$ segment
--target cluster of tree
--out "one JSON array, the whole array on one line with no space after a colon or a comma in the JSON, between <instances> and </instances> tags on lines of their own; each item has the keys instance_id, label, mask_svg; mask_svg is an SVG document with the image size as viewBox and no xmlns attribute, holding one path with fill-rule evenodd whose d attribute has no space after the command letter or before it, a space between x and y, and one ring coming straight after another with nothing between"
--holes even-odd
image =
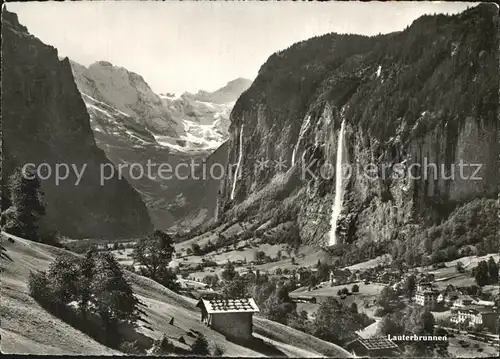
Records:
<instances>
[{"instance_id":1,"label":"cluster of tree","mask_svg":"<svg viewBox=\"0 0 500 359\"><path fill-rule=\"evenodd\" d=\"M209 344L205 336L201 333L199 333L192 345L190 353L182 350L174 346L167 336L163 335L161 339L154 342L151 354L158 356L170 356L173 354L190 354L197 357L208 356L210 355L210 351ZM219 353L221 350L223 354L223 351L219 345L215 347L213 353Z\"/></svg>"},{"instance_id":2,"label":"cluster of tree","mask_svg":"<svg viewBox=\"0 0 500 359\"><path fill-rule=\"evenodd\" d=\"M381 291L378 296L376 300L378 305L381 306L382 311L380 311L376 314L384 313L382 314L388 313L392 313L400 309L400 306L404 306L404 303L398 300L398 293L390 286L385 286Z\"/></svg>"},{"instance_id":3,"label":"cluster of tree","mask_svg":"<svg viewBox=\"0 0 500 359\"><path fill-rule=\"evenodd\" d=\"M313 323L313 329L312 334L322 339L324 339L340 345L344 344L347 340L351 339L354 332L363 328L372 323L373 321L364 314L360 314L354 311L354 308L350 308L333 298L328 298L327 300L321 303L316 314L315 320Z\"/></svg>"},{"instance_id":4,"label":"cluster of tree","mask_svg":"<svg viewBox=\"0 0 500 359\"><path fill-rule=\"evenodd\" d=\"M224 269L221 273L221 277L226 281L230 281L238 275L238 274L233 263L230 261L228 261L224 267Z\"/></svg>"},{"instance_id":5,"label":"cluster of tree","mask_svg":"<svg viewBox=\"0 0 500 359\"><path fill-rule=\"evenodd\" d=\"M287 268L283 268L283 269L279 267L275 270L274 274L278 275L279 276L283 275L287 276L289 275L296 276L298 272L296 269L289 270L291 269ZM300 271L300 268L299 269Z\"/></svg>"},{"instance_id":6,"label":"cluster of tree","mask_svg":"<svg viewBox=\"0 0 500 359\"><path fill-rule=\"evenodd\" d=\"M433 335L442 336L448 334L442 329L435 327L435 321L431 312L426 308L418 306L408 306L401 310L395 311L385 315L382 319L377 331L377 334L384 336L390 335L401 335L405 334L410 335ZM447 356L447 351L448 341L442 341L435 342L425 341L408 341L400 343L404 346L407 355L413 357L433 357L436 355L439 357Z\"/></svg>"},{"instance_id":7,"label":"cluster of tree","mask_svg":"<svg viewBox=\"0 0 500 359\"><path fill-rule=\"evenodd\" d=\"M387 246L387 250L391 253L393 260L401 260L411 266L423 266L455 260L463 256L476 255L482 256L491 253L497 253L500 249L497 237L497 211L495 199L478 198L461 206L453 211L441 224L433 226L423 231L417 230L408 233L406 237L397 238Z\"/></svg>"},{"instance_id":8,"label":"cluster of tree","mask_svg":"<svg viewBox=\"0 0 500 359\"><path fill-rule=\"evenodd\" d=\"M267 319L282 323L286 325L290 314L296 311L296 303L290 298L289 293L290 288L284 283L275 281L271 281L254 287L253 292L257 294L260 301L264 298L267 293L270 293L268 297L263 301L262 305L263 313Z\"/></svg>"},{"instance_id":9,"label":"cluster of tree","mask_svg":"<svg viewBox=\"0 0 500 359\"><path fill-rule=\"evenodd\" d=\"M218 278L217 274L212 274L214 275L208 275L203 278L203 283L205 283L211 287L217 287L220 281L219 276Z\"/></svg>"},{"instance_id":10,"label":"cluster of tree","mask_svg":"<svg viewBox=\"0 0 500 359\"><path fill-rule=\"evenodd\" d=\"M343 345L354 337L354 332L365 327L374 322L366 314L358 313L357 305L353 302L351 306L346 305L332 297L328 297L326 300L321 302L313 320L308 318L307 312L303 311L299 313L292 311L287 317L287 325L315 336L322 339L339 345Z\"/></svg>"},{"instance_id":11,"label":"cluster of tree","mask_svg":"<svg viewBox=\"0 0 500 359\"><path fill-rule=\"evenodd\" d=\"M180 231L172 234L172 238L175 243L178 243L186 241L199 236L209 231L212 231L224 224L223 228L226 228L235 223L229 223L222 218L215 220L211 220L198 226L192 228L186 231Z\"/></svg>"},{"instance_id":12,"label":"cluster of tree","mask_svg":"<svg viewBox=\"0 0 500 359\"><path fill-rule=\"evenodd\" d=\"M114 242L112 245L112 250L124 250L127 248L134 248L135 246L135 244L133 243L126 243Z\"/></svg>"},{"instance_id":13,"label":"cluster of tree","mask_svg":"<svg viewBox=\"0 0 500 359\"><path fill-rule=\"evenodd\" d=\"M155 356L170 356L173 354L185 354L183 355L190 354L199 357L204 356L208 356L221 357L225 353L225 349L219 344L215 343L212 350L210 350L209 343L205 336L200 332L191 346L190 352L183 349L177 348L169 339L166 335L163 335L161 339L155 341L151 350L151 354ZM131 354L140 354L138 353L128 352Z\"/></svg>"},{"instance_id":14,"label":"cluster of tree","mask_svg":"<svg viewBox=\"0 0 500 359\"><path fill-rule=\"evenodd\" d=\"M499 268L500 260L498 265L493 258L494 257L489 257L488 261L480 261L477 266L472 269L472 273L478 286L482 286L490 284L494 284L498 283L499 279L499 271L498 273Z\"/></svg>"},{"instance_id":15,"label":"cluster of tree","mask_svg":"<svg viewBox=\"0 0 500 359\"><path fill-rule=\"evenodd\" d=\"M293 225L278 230L267 232L263 231L255 235L263 241L261 242L273 245L278 244L286 244L294 248L298 248L302 242L298 228L295 222ZM282 221L285 220L282 218L278 218Z\"/></svg>"},{"instance_id":16,"label":"cluster of tree","mask_svg":"<svg viewBox=\"0 0 500 359\"><path fill-rule=\"evenodd\" d=\"M108 346L118 348L124 339L120 334L119 326L124 324L134 328L140 312L138 299L134 295L130 285L124 277L122 269L112 254L91 249L82 258L65 255L59 256L51 263L48 271L44 271L35 273L31 272L28 281L30 295L45 308L55 315ZM96 326L94 318L99 318L99 325Z\"/></svg>"},{"instance_id":17,"label":"cluster of tree","mask_svg":"<svg viewBox=\"0 0 500 359\"><path fill-rule=\"evenodd\" d=\"M190 248L187 249L186 252L189 255L200 256L204 254L205 254L202 250L198 243L193 243Z\"/></svg>"},{"instance_id":18,"label":"cluster of tree","mask_svg":"<svg viewBox=\"0 0 500 359\"><path fill-rule=\"evenodd\" d=\"M2 192L5 196L2 201L1 225L6 232L34 241L57 246L61 246L58 237L57 233L43 228L40 224L42 218L46 212L40 180L33 170L27 169L16 168L9 178L6 189L2 188ZM4 194L8 191L8 196Z\"/></svg>"},{"instance_id":19,"label":"cluster of tree","mask_svg":"<svg viewBox=\"0 0 500 359\"><path fill-rule=\"evenodd\" d=\"M379 242L373 242L359 241L361 242L348 243L340 245L336 248L330 249L332 257L336 257L336 265L341 266L347 266L368 260L387 253L391 247L389 243Z\"/></svg>"},{"instance_id":20,"label":"cluster of tree","mask_svg":"<svg viewBox=\"0 0 500 359\"><path fill-rule=\"evenodd\" d=\"M320 283L329 280L330 269L334 269L333 265L324 264L319 261L319 263L317 266L317 271L313 271L310 268L300 267L291 271L292 278L296 281L298 286L306 286L310 290L315 287ZM291 258L294 259L294 257Z\"/></svg>"},{"instance_id":21,"label":"cluster of tree","mask_svg":"<svg viewBox=\"0 0 500 359\"><path fill-rule=\"evenodd\" d=\"M261 250L259 250L255 252L254 257L255 262L259 264L266 263L270 263L278 261L281 259L281 254L280 256L272 257L267 254L263 251ZM281 251L277 251L279 252L280 255L281 253Z\"/></svg>"},{"instance_id":22,"label":"cluster of tree","mask_svg":"<svg viewBox=\"0 0 500 359\"><path fill-rule=\"evenodd\" d=\"M295 309L295 304L290 297L288 293L296 288L296 283L292 280L283 281L275 278L272 278L266 274L261 275L259 270L249 272L241 276L235 269L234 264L228 261L221 274L222 281L222 292L225 297L234 298L251 297L255 299L261 310L261 314L270 319L284 323L286 319L286 315Z\"/></svg>"},{"instance_id":23,"label":"cluster of tree","mask_svg":"<svg viewBox=\"0 0 500 359\"><path fill-rule=\"evenodd\" d=\"M402 309L405 307L405 303L398 299L400 295L405 295L411 300L415 294L417 281L415 275L412 274L407 277L401 290L396 290L389 286L385 286L381 291L378 296L376 300L378 305L382 307L378 312L379 315L383 315L387 313L393 313Z\"/></svg>"},{"instance_id":24,"label":"cluster of tree","mask_svg":"<svg viewBox=\"0 0 500 359\"><path fill-rule=\"evenodd\" d=\"M169 267L174 251L172 240L168 234L162 231L156 230L149 236L138 241L132 254L134 261L139 264L139 273L144 276L148 277L168 288L177 292L180 288L175 271Z\"/></svg>"},{"instance_id":25,"label":"cluster of tree","mask_svg":"<svg viewBox=\"0 0 500 359\"><path fill-rule=\"evenodd\" d=\"M212 260L207 260L209 259L202 258L201 263L200 263L189 265L189 267L182 271L190 273L188 272L204 271L205 268L211 268L218 267L218 263Z\"/></svg>"},{"instance_id":26,"label":"cluster of tree","mask_svg":"<svg viewBox=\"0 0 500 359\"><path fill-rule=\"evenodd\" d=\"M455 266L457 272L459 273L463 273L465 272L465 268L463 263L460 261L458 261Z\"/></svg>"},{"instance_id":27,"label":"cluster of tree","mask_svg":"<svg viewBox=\"0 0 500 359\"><path fill-rule=\"evenodd\" d=\"M209 253L217 251L218 249L232 245L235 250L239 240L243 240L243 237L226 237L220 233L214 242L210 240L202 246L197 243L193 243L190 247L186 249L186 254L189 255L202 256ZM244 234L247 233L251 234L251 232L244 232Z\"/></svg>"},{"instance_id":28,"label":"cluster of tree","mask_svg":"<svg viewBox=\"0 0 500 359\"><path fill-rule=\"evenodd\" d=\"M341 296L346 296L352 294L347 287L343 287L345 288L340 289L337 291L337 295L343 297Z\"/></svg>"}]
</instances>

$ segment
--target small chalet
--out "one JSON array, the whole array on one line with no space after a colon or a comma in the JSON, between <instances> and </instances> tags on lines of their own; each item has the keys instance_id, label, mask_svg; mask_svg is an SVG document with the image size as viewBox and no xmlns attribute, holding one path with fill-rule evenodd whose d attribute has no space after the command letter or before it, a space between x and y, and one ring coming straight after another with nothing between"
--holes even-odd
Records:
<instances>
[{"instance_id":1,"label":"small chalet","mask_svg":"<svg viewBox=\"0 0 500 359\"><path fill-rule=\"evenodd\" d=\"M334 270L330 270L329 276L330 282L333 285L347 283L351 276L351 272L347 269L332 269Z\"/></svg>"},{"instance_id":2,"label":"small chalet","mask_svg":"<svg viewBox=\"0 0 500 359\"><path fill-rule=\"evenodd\" d=\"M400 350L398 346L392 341L385 337L362 338L360 337L346 344L346 348L357 356L370 357L390 357L397 356L400 354Z\"/></svg>"},{"instance_id":3,"label":"small chalet","mask_svg":"<svg viewBox=\"0 0 500 359\"><path fill-rule=\"evenodd\" d=\"M197 305L201 310L201 321L215 330L229 338L244 341L252 339L253 325L252 321L254 313L260 312L255 302L252 298L229 299L213 299L201 298Z\"/></svg>"},{"instance_id":4,"label":"small chalet","mask_svg":"<svg viewBox=\"0 0 500 359\"><path fill-rule=\"evenodd\" d=\"M452 290L452 291L445 292L441 293L438 297L438 302L442 302L444 304L448 306L451 306L456 299L462 295L460 292Z\"/></svg>"},{"instance_id":5,"label":"small chalet","mask_svg":"<svg viewBox=\"0 0 500 359\"><path fill-rule=\"evenodd\" d=\"M456 308L461 308L466 307L472 304L473 302L473 298L467 295L459 295L453 302L453 307Z\"/></svg>"}]
</instances>

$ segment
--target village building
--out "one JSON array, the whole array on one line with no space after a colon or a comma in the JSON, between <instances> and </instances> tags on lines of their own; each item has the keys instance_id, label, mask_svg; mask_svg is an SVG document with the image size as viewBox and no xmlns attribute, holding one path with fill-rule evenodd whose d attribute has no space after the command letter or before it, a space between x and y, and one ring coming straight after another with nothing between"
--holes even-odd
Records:
<instances>
[{"instance_id":1,"label":"village building","mask_svg":"<svg viewBox=\"0 0 500 359\"><path fill-rule=\"evenodd\" d=\"M463 308L473 304L473 298L467 295L459 295L453 302L453 308Z\"/></svg>"},{"instance_id":2,"label":"village building","mask_svg":"<svg viewBox=\"0 0 500 359\"><path fill-rule=\"evenodd\" d=\"M423 281L419 281L417 285L417 292L422 292L435 289L432 283L426 280L421 280Z\"/></svg>"},{"instance_id":3,"label":"village building","mask_svg":"<svg viewBox=\"0 0 500 359\"><path fill-rule=\"evenodd\" d=\"M229 339L244 341L252 340L253 324L253 314L260 311L253 298L229 299L210 299L202 298L197 305L201 310L201 321L215 330L223 334Z\"/></svg>"},{"instance_id":4,"label":"village building","mask_svg":"<svg viewBox=\"0 0 500 359\"><path fill-rule=\"evenodd\" d=\"M448 306L452 306L454 301L461 296L463 295L460 292L453 290L450 291L441 293L438 297L438 303L442 303L444 305Z\"/></svg>"},{"instance_id":5,"label":"village building","mask_svg":"<svg viewBox=\"0 0 500 359\"><path fill-rule=\"evenodd\" d=\"M351 272L347 269L344 270L340 269L332 269L334 270L330 270L329 276L330 282L333 285L337 285L346 283L353 279L352 276Z\"/></svg>"},{"instance_id":6,"label":"village building","mask_svg":"<svg viewBox=\"0 0 500 359\"><path fill-rule=\"evenodd\" d=\"M346 344L347 350L351 351L355 356L370 357L396 357L400 354L400 350L398 346L392 341L385 337L380 337L364 338L358 337L358 338Z\"/></svg>"},{"instance_id":7,"label":"village building","mask_svg":"<svg viewBox=\"0 0 500 359\"><path fill-rule=\"evenodd\" d=\"M416 294L414 299L416 304L427 308L430 310L436 309L438 306L438 302L437 300L440 293L438 291L430 289L425 289L427 290L417 290Z\"/></svg>"},{"instance_id":8,"label":"village building","mask_svg":"<svg viewBox=\"0 0 500 359\"><path fill-rule=\"evenodd\" d=\"M495 307L488 307L475 305L471 305L466 307L460 308L452 309L452 316L450 319L451 323L460 324L468 323L468 326L473 327L481 327L487 329L495 334L498 330L498 315Z\"/></svg>"}]
</instances>

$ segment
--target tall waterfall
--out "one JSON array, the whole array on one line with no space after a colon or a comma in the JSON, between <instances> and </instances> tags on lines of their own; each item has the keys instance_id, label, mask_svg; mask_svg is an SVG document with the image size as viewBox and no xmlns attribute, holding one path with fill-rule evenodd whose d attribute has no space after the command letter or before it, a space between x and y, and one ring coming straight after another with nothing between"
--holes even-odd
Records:
<instances>
[{"instance_id":1,"label":"tall waterfall","mask_svg":"<svg viewBox=\"0 0 500 359\"><path fill-rule=\"evenodd\" d=\"M338 143L335 176L336 174L335 195L334 203L332 209L331 225L329 243L330 246L337 244L336 233L337 221L342 209L343 194L343 190L342 185L343 179L342 166L345 160L344 149L345 121L344 119L341 124L340 132L338 138Z\"/></svg>"},{"instance_id":2,"label":"tall waterfall","mask_svg":"<svg viewBox=\"0 0 500 359\"><path fill-rule=\"evenodd\" d=\"M302 139L310 124L310 120L311 116L309 115L304 121L302 124L299 132L299 136L296 144L292 153L292 158L291 163L292 167L295 163L296 154L298 150L298 148Z\"/></svg>"},{"instance_id":3,"label":"tall waterfall","mask_svg":"<svg viewBox=\"0 0 500 359\"><path fill-rule=\"evenodd\" d=\"M232 177L233 176L233 182L231 194L230 199L233 200L235 192L237 180L239 176L240 169L243 155L243 129L244 125L242 124L240 131L239 138L239 155L238 159L235 173L231 173Z\"/></svg>"}]
</instances>

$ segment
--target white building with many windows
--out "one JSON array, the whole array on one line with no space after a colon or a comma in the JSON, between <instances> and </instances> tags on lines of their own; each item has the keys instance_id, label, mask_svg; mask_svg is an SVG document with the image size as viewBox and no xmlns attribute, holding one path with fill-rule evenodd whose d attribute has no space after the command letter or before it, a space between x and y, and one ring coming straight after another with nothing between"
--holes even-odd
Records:
<instances>
[{"instance_id":1,"label":"white building with many windows","mask_svg":"<svg viewBox=\"0 0 500 359\"><path fill-rule=\"evenodd\" d=\"M469 327L480 326L486 328L493 332L497 332L498 318L496 308L492 307L488 307L475 305L471 305L466 307L460 308L452 309L452 316L450 319L451 322L457 324L461 324L468 323Z\"/></svg>"},{"instance_id":2,"label":"white building with many windows","mask_svg":"<svg viewBox=\"0 0 500 359\"><path fill-rule=\"evenodd\" d=\"M416 292L415 297L414 299L416 304L427 308L431 310L436 308L438 304L437 300L440 293L439 292L435 290L428 289L426 290L421 290Z\"/></svg>"}]
</instances>

